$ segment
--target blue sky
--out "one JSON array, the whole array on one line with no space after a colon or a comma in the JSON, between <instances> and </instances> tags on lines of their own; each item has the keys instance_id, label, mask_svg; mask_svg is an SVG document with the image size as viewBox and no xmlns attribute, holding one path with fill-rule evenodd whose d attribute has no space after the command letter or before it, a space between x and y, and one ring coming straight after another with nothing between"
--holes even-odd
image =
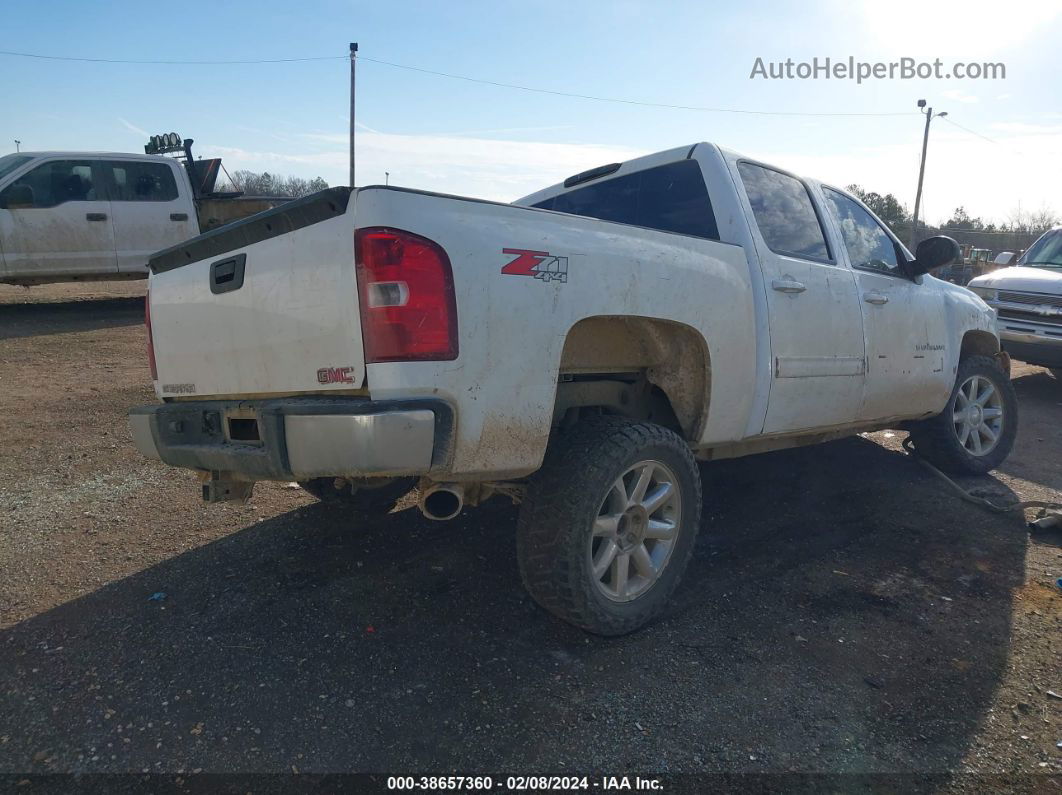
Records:
<instances>
[{"instance_id":1,"label":"blue sky","mask_svg":"<svg viewBox=\"0 0 1062 795\"><path fill-rule=\"evenodd\" d=\"M912 206L923 122L914 103L923 96L961 125L997 141L993 144L940 120L933 122L924 199L929 220L943 220L960 203L972 214L1003 221L1016 208L1062 210L1062 110L1057 45L1062 28L1062 3L1019 0L949 4L910 0L867 4L834 0L800 3L619 2L532 0L520 2L371 2L328 0L289 2L86 3L41 1L5 7L0 49L57 55L140 60L252 59L344 55L349 41L359 41L362 56L433 70L553 90L672 104L808 113L899 113L895 116L809 117L713 113L605 103L482 85L404 70L362 60L358 66L359 184L382 182L387 169L393 184L509 200L595 165L705 139L819 178L895 194ZM141 150L146 133L174 131L196 139L198 154L224 156L225 166L324 178L345 185L348 71L345 60L209 67L60 62L0 56L0 152L13 151L16 137L25 149ZM813 57L887 62L901 58L1004 62L1006 80L767 81L749 78L755 58L807 60Z\"/></svg>"}]
</instances>

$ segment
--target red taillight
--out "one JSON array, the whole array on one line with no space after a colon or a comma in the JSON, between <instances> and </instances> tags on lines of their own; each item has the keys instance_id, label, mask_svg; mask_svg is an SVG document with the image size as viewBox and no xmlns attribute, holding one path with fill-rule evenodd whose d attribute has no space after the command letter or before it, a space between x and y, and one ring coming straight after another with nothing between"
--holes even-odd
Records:
<instances>
[{"instance_id":1,"label":"red taillight","mask_svg":"<svg viewBox=\"0 0 1062 795\"><path fill-rule=\"evenodd\" d=\"M145 323L147 334L147 352L151 377L154 382L158 380L157 368L154 350L150 316L150 294L149 290L145 297Z\"/></svg>"},{"instance_id":2,"label":"red taillight","mask_svg":"<svg viewBox=\"0 0 1062 795\"><path fill-rule=\"evenodd\" d=\"M420 360L452 360L457 358L458 348L456 304L451 266L445 251L437 244L427 239L404 231L386 228L367 228L355 230L356 267L360 296L363 338L366 363Z\"/></svg>"}]
</instances>

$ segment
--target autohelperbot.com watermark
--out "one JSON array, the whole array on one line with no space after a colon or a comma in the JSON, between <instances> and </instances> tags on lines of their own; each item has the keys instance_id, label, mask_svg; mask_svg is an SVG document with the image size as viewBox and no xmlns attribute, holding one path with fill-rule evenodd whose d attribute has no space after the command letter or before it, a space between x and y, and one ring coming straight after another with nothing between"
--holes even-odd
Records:
<instances>
[{"instance_id":1,"label":"autohelperbot.com watermark","mask_svg":"<svg viewBox=\"0 0 1062 795\"><path fill-rule=\"evenodd\" d=\"M858 84L873 80L950 79L977 79L1000 80L1006 79L1006 65L1001 62L957 62L945 63L940 57L930 61L904 57L891 61L862 61L850 56L846 58L817 57L801 61L790 58L783 60L766 60L760 56L754 60L749 79L779 80L816 80L820 79L853 80Z\"/></svg>"}]
</instances>

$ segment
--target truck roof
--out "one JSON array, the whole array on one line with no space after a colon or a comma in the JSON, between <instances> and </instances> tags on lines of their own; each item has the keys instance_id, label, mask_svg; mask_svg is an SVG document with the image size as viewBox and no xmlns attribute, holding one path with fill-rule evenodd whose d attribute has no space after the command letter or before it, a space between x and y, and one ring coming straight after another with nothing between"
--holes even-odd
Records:
<instances>
[{"instance_id":1,"label":"truck roof","mask_svg":"<svg viewBox=\"0 0 1062 795\"><path fill-rule=\"evenodd\" d=\"M700 147L711 148L725 156L740 159L746 159L742 153L710 142L700 142L689 145L682 146L639 157L620 163L615 163L589 170L573 176L562 182L515 200L512 204L520 206L532 206L577 187L585 182L590 182L606 177L610 178L687 159L693 158ZM747 159L758 162L807 182L834 188L831 184L760 160L754 156Z\"/></svg>"},{"instance_id":2,"label":"truck roof","mask_svg":"<svg viewBox=\"0 0 1062 795\"><path fill-rule=\"evenodd\" d=\"M126 152L86 151L62 150L48 150L44 151L21 151L16 154L35 158L60 156L71 157L102 157L141 160L147 161L170 160L161 156Z\"/></svg>"}]
</instances>

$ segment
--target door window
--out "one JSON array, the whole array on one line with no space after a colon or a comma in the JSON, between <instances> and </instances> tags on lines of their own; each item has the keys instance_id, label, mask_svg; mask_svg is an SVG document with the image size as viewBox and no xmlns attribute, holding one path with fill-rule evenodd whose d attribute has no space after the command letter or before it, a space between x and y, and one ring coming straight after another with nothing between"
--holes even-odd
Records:
<instances>
[{"instance_id":1,"label":"door window","mask_svg":"<svg viewBox=\"0 0 1062 795\"><path fill-rule=\"evenodd\" d=\"M748 162L740 162L738 167L756 222L767 246L775 253L818 261L832 261L823 230L809 193L803 182L789 175Z\"/></svg>"},{"instance_id":2,"label":"door window","mask_svg":"<svg viewBox=\"0 0 1062 795\"><path fill-rule=\"evenodd\" d=\"M111 180L110 197L111 201L171 201L178 198L178 189L172 170L167 164L133 161L108 161L105 165Z\"/></svg>"},{"instance_id":3,"label":"door window","mask_svg":"<svg viewBox=\"0 0 1062 795\"><path fill-rule=\"evenodd\" d=\"M31 156L15 154L10 154L0 157L0 179L2 179L33 158Z\"/></svg>"},{"instance_id":4,"label":"door window","mask_svg":"<svg viewBox=\"0 0 1062 795\"><path fill-rule=\"evenodd\" d=\"M96 189L91 160L60 160L47 162L30 171L5 188L0 197L0 207L17 208L49 208L71 201L95 201L101 199Z\"/></svg>"},{"instance_id":5,"label":"door window","mask_svg":"<svg viewBox=\"0 0 1062 795\"><path fill-rule=\"evenodd\" d=\"M856 268L880 271L897 276L904 276L901 265L905 258L901 257L897 245L868 211L847 196L832 189L824 188L824 193L830 211L838 223L852 266Z\"/></svg>"}]
</instances>

